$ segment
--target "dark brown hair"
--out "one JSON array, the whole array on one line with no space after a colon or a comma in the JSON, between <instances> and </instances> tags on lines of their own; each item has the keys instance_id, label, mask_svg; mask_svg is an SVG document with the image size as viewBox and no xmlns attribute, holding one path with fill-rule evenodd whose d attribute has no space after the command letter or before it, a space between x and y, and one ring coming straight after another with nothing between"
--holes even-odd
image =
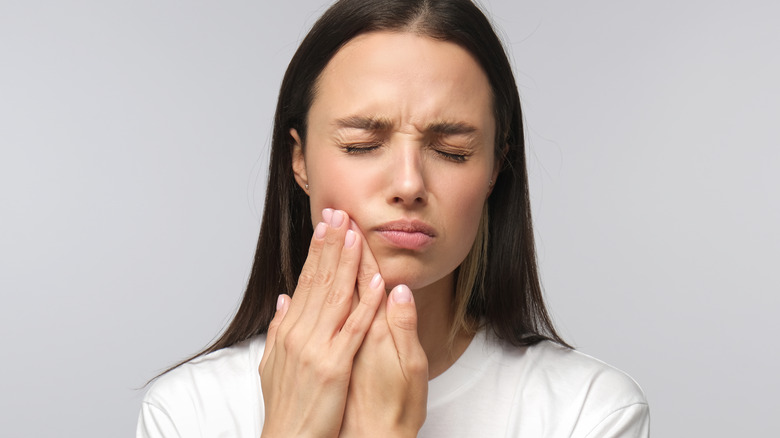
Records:
<instances>
[{"instance_id":1,"label":"dark brown hair","mask_svg":"<svg viewBox=\"0 0 780 438\"><path fill-rule=\"evenodd\" d=\"M224 333L214 342L195 357L227 347L266 331L273 316L278 294L292 295L307 254L312 232L308 197L295 182L292 170L292 139L288 131L294 127L305 143L307 115L315 95L317 80L326 65L339 49L357 35L373 31L406 31L458 44L472 54L484 70L491 85L496 126L495 153L503 164L488 202L489 217L486 271L471 292L466 312L470 319L481 322L499 337L514 345L531 345L547 339L566 345L556 333L544 304L536 262L525 158L523 125L518 91L510 65L501 43L485 15L470 0L341 0L332 5L314 25L292 58L282 83L275 114L268 181L263 218L253 266L244 296L236 315Z\"/></svg>"}]
</instances>

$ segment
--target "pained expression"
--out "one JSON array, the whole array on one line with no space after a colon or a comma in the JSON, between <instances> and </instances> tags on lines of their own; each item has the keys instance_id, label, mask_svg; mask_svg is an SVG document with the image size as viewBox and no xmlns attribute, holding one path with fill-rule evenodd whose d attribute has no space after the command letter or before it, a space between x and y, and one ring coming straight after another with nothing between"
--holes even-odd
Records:
<instances>
[{"instance_id":1,"label":"pained expression","mask_svg":"<svg viewBox=\"0 0 780 438\"><path fill-rule=\"evenodd\" d=\"M451 274L467 255L475 238L483 207L498 170L494 158L495 124L492 112L492 96L487 78L479 65L468 52L456 44L406 32L372 32L355 37L336 53L319 77L313 102L308 115L306 142L302 149L296 130L290 130L297 143L294 150L293 167L298 183L303 187L308 183L313 223L319 222L321 209L328 207L346 211L365 235L388 287L403 283L414 289L425 287Z\"/></svg>"}]
</instances>

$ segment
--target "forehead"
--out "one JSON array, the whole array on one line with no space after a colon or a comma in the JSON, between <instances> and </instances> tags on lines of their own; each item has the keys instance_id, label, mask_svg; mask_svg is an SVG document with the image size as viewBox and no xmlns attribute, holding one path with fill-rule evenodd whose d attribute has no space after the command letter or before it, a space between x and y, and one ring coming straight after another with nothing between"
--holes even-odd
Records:
<instances>
[{"instance_id":1,"label":"forehead","mask_svg":"<svg viewBox=\"0 0 780 438\"><path fill-rule=\"evenodd\" d=\"M407 32L372 32L357 36L342 47L329 62L318 79L309 119L311 123L326 122L353 116L366 116L382 118L401 124L429 124L433 122L461 122L493 129L492 95L487 77L479 64L469 52L457 44Z\"/></svg>"}]
</instances>

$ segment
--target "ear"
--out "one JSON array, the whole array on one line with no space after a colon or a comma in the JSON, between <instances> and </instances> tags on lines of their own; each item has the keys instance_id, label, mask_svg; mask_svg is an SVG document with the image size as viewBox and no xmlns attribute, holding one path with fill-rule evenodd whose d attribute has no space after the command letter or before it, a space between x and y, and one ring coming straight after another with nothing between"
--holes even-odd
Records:
<instances>
[{"instance_id":1,"label":"ear","mask_svg":"<svg viewBox=\"0 0 780 438\"><path fill-rule=\"evenodd\" d=\"M505 157L509 147L508 145L505 145L501 152L500 156L496 157L494 161L493 170L491 174L491 178L490 180L492 183L489 188L488 195L489 197L492 192L493 188L494 188L497 181L497 178L504 164L504 157Z\"/></svg>"},{"instance_id":2,"label":"ear","mask_svg":"<svg viewBox=\"0 0 780 438\"><path fill-rule=\"evenodd\" d=\"M290 130L290 134L294 141L292 151L292 168L297 184L308 194L308 179L304 154L303 151L303 147L301 139L296 129L292 128Z\"/></svg>"}]
</instances>

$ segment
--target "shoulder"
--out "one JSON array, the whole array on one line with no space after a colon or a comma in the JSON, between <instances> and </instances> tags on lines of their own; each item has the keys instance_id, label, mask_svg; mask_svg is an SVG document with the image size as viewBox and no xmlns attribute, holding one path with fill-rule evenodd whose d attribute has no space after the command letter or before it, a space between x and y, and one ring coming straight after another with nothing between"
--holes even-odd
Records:
<instances>
[{"instance_id":1,"label":"shoulder","mask_svg":"<svg viewBox=\"0 0 780 438\"><path fill-rule=\"evenodd\" d=\"M502 358L516 361L516 371L522 375L522 393L525 399L530 394L536 394L536 405L547 411L548 421L556 421L567 429L571 436L647 436L649 425L649 408L644 392L634 379L624 372L593 357L548 341L522 349L503 347ZM612 429L628 431L616 435L607 432Z\"/></svg>"},{"instance_id":2,"label":"shoulder","mask_svg":"<svg viewBox=\"0 0 780 438\"><path fill-rule=\"evenodd\" d=\"M158 378L148 390L143 401L138 426L138 436L197 436L206 431L216 427L223 433L233 436L252 436L255 430L247 431L243 430L261 422L252 420L261 415L262 399L259 376L257 370L264 346L265 336L257 336L249 340L195 359L182 365Z\"/></svg>"},{"instance_id":3,"label":"shoulder","mask_svg":"<svg viewBox=\"0 0 780 438\"><path fill-rule=\"evenodd\" d=\"M428 417L419 436L524 436L547 437L561 436L578 437L646 437L649 419L646 399L640 387L625 373L590 356L548 341L525 347L516 347L498 339L487 331L481 331L476 335L467 349L447 371L429 382Z\"/></svg>"},{"instance_id":4,"label":"shoulder","mask_svg":"<svg viewBox=\"0 0 780 438\"><path fill-rule=\"evenodd\" d=\"M194 395L205 391L211 392L229 392L237 386L253 382L257 373L257 368L264 343L264 337L259 336L254 338L194 359L182 365L159 377L152 385L146 395L144 402L164 404L171 399L179 398L184 394ZM257 357L258 363L254 363Z\"/></svg>"},{"instance_id":5,"label":"shoulder","mask_svg":"<svg viewBox=\"0 0 780 438\"><path fill-rule=\"evenodd\" d=\"M527 349L524 368L535 381L545 382L559 390L573 395L578 394L585 398L607 398L615 404L621 404L646 403L645 395L637 382L624 372L602 361L581 352L564 347L549 341L544 341Z\"/></svg>"}]
</instances>

